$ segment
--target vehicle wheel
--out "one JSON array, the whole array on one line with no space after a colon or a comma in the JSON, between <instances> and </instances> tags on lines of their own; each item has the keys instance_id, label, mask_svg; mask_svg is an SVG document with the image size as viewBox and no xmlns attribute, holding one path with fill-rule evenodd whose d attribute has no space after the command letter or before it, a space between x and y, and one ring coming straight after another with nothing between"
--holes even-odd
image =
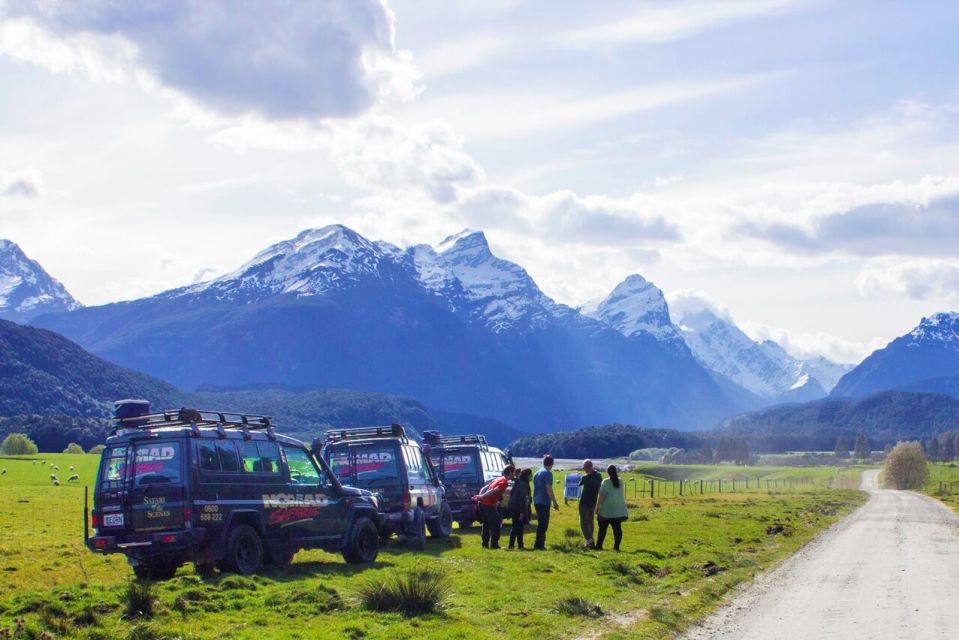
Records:
<instances>
[{"instance_id":1,"label":"vehicle wheel","mask_svg":"<svg viewBox=\"0 0 959 640\"><path fill-rule=\"evenodd\" d=\"M168 580L173 578L180 564L173 560L165 558L155 558L153 559L145 560L133 567L134 574L139 579L155 581Z\"/></svg>"},{"instance_id":2,"label":"vehicle wheel","mask_svg":"<svg viewBox=\"0 0 959 640\"><path fill-rule=\"evenodd\" d=\"M453 520L451 511L448 503L443 501L438 517L432 520L427 521L427 528L432 538L445 538L451 536L453 525Z\"/></svg>"},{"instance_id":3,"label":"vehicle wheel","mask_svg":"<svg viewBox=\"0 0 959 640\"><path fill-rule=\"evenodd\" d=\"M343 551L343 556L346 562L353 564L365 564L375 561L379 548L379 533L374 523L369 518L361 517L354 524L350 537Z\"/></svg>"},{"instance_id":4,"label":"vehicle wheel","mask_svg":"<svg viewBox=\"0 0 959 640\"><path fill-rule=\"evenodd\" d=\"M253 527L245 524L240 524L232 529L228 538L227 547L227 554L225 560L227 566L230 570L243 575L248 575L256 573L262 568L264 561L264 547L259 535Z\"/></svg>"}]
</instances>

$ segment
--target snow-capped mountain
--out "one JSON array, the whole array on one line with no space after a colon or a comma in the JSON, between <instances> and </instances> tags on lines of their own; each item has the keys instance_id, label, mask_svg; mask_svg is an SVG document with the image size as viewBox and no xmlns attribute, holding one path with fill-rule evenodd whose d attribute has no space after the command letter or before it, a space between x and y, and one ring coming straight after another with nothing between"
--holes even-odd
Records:
<instances>
[{"instance_id":1,"label":"snow-capped mountain","mask_svg":"<svg viewBox=\"0 0 959 640\"><path fill-rule=\"evenodd\" d=\"M684 343L700 363L709 370L767 402L800 401L823 397L845 371L844 365L837 365L822 357L808 362L791 356L778 344L772 341L755 342L729 319L719 315L707 305L685 303L674 322L662 291L637 273L628 277L613 290L607 298L597 304L584 306L581 311L628 336L648 334L665 343Z\"/></svg>"},{"instance_id":2,"label":"snow-capped mountain","mask_svg":"<svg viewBox=\"0 0 959 640\"><path fill-rule=\"evenodd\" d=\"M594 307L587 305L582 308L583 313L604 323L628 337L644 333L666 342L681 342L682 338L671 320L665 296L661 290L638 274L631 274L625 280L615 287L611 293Z\"/></svg>"},{"instance_id":3,"label":"snow-capped mountain","mask_svg":"<svg viewBox=\"0 0 959 640\"><path fill-rule=\"evenodd\" d=\"M29 259L22 251L18 245L8 240L0 239L0 318L22 323L42 313L69 311L75 310L81 306L67 291L60 282L53 278L34 260Z\"/></svg>"},{"instance_id":4,"label":"snow-capped mountain","mask_svg":"<svg viewBox=\"0 0 959 640\"><path fill-rule=\"evenodd\" d=\"M467 230L436 244L401 248L386 242L373 242L341 225L306 231L266 249L238 269L212 281L165 292L150 298L41 317L35 323L62 333L97 354L121 364L165 378L183 388L272 384L358 389L412 396L434 409L491 417L530 431L609 422L705 428L745 407L730 397L678 339L680 349L652 334L670 328L650 316L643 320L651 331L627 336L548 298L521 266L493 255L483 233Z\"/></svg>"},{"instance_id":5,"label":"snow-capped mountain","mask_svg":"<svg viewBox=\"0 0 959 640\"><path fill-rule=\"evenodd\" d=\"M908 389L914 391L924 391L928 385L930 391L936 391L942 385L931 383L935 379L959 376L959 312L941 312L922 319L918 326L908 333L892 341L885 347L874 352L839 381L831 395L861 397L888 389Z\"/></svg>"}]
</instances>

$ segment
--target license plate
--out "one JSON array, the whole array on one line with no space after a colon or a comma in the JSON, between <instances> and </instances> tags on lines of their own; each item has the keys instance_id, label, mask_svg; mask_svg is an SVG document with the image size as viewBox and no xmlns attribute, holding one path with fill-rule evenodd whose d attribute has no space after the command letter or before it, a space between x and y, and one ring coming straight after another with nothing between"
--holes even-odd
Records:
<instances>
[{"instance_id":1,"label":"license plate","mask_svg":"<svg viewBox=\"0 0 959 640\"><path fill-rule=\"evenodd\" d=\"M124 517L122 513L120 514L104 514L104 527L122 527L124 524Z\"/></svg>"}]
</instances>

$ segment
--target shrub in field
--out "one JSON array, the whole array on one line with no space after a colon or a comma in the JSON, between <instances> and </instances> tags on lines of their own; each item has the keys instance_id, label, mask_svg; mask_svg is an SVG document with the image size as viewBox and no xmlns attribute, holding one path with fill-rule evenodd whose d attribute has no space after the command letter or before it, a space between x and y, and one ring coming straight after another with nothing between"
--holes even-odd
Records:
<instances>
[{"instance_id":1,"label":"shrub in field","mask_svg":"<svg viewBox=\"0 0 959 640\"><path fill-rule=\"evenodd\" d=\"M450 582L443 571L431 568L421 569L414 568L404 572L394 574L384 580L370 579L357 590L363 607L369 610L383 612L398 612L408 617L435 612L442 607L450 593Z\"/></svg>"},{"instance_id":2,"label":"shrub in field","mask_svg":"<svg viewBox=\"0 0 959 640\"><path fill-rule=\"evenodd\" d=\"M139 623L132 627L126 637L126 640L171 640L174 636L161 630L158 626L153 623Z\"/></svg>"},{"instance_id":3,"label":"shrub in field","mask_svg":"<svg viewBox=\"0 0 959 640\"><path fill-rule=\"evenodd\" d=\"M597 618L605 615L600 606L579 597L567 597L560 600L555 607L555 611L562 614L570 616L589 617Z\"/></svg>"},{"instance_id":4,"label":"shrub in field","mask_svg":"<svg viewBox=\"0 0 959 640\"><path fill-rule=\"evenodd\" d=\"M88 453L98 455L102 454L103 450L104 450L105 446L101 444L98 444L89 449Z\"/></svg>"},{"instance_id":5,"label":"shrub in field","mask_svg":"<svg viewBox=\"0 0 959 640\"><path fill-rule=\"evenodd\" d=\"M83 449L79 444L71 442L64 450L63 453L70 454L80 454L84 453Z\"/></svg>"},{"instance_id":6,"label":"shrub in field","mask_svg":"<svg viewBox=\"0 0 959 640\"><path fill-rule=\"evenodd\" d=\"M36 445L26 434L20 433L11 433L5 438L0 446L0 454L7 455L34 455L38 453L38 449Z\"/></svg>"},{"instance_id":7,"label":"shrub in field","mask_svg":"<svg viewBox=\"0 0 959 640\"><path fill-rule=\"evenodd\" d=\"M899 442L888 455L882 473L882 482L885 487L895 489L914 490L923 488L928 481L929 475L928 464L920 443L916 442Z\"/></svg>"},{"instance_id":8,"label":"shrub in field","mask_svg":"<svg viewBox=\"0 0 959 640\"><path fill-rule=\"evenodd\" d=\"M124 594L125 610L125 617L129 619L142 618L153 618L156 601L153 584L149 581L131 580L128 585Z\"/></svg>"}]
</instances>

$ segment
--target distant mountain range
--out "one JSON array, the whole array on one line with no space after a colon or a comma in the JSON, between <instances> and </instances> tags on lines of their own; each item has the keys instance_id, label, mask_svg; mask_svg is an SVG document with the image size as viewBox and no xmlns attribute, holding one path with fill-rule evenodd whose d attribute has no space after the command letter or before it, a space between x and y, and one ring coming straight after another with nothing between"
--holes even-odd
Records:
<instances>
[{"instance_id":1,"label":"distant mountain range","mask_svg":"<svg viewBox=\"0 0 959 640\"><path fill-rule=\"evenodd\" d=\"M886 389L901 389L947 393L959 398L956 393L959 374L959 313L943 312L922 319L919 325L910 332L892 341L885 347L874 352L858 366L843 377L832 392L833 397L864 397Z\"/></svg>"},{"instance_id":2,"label":"distant mountain range","mask_svg":"<svg viewBox=\"0 0 959 640\"><path fill-rule=\"evenodd\" d=\"M0 318L23 323L40 314L75 310L82 306L67 291L60 282L53 278L35 261L28 258L18 245L8 240L0 239Z\"/></svg>"},{"instance_id":3,"label":"distant mountain range","mask_svg":"<svg viewBox=\"0 0 959 640\"><path fill-rule=\"evenodd\" d=\"M98 355L189 389L206 384L225 386L270 385L349 388L414 397L437 411L489 417L531 432L596 422L629 422L685 428L706 427L749 406L730 396L679 339L643 331L628 335L545 296L522 267L494 256L483 233L467 231L448 238L435 248L423 244L403 249L384 242L372 242L341 225L309 230L265 250L233 272L209 282L164 292L154 297L38 317L32 322L62 333Z\"/></svg>"}]
</instances>

